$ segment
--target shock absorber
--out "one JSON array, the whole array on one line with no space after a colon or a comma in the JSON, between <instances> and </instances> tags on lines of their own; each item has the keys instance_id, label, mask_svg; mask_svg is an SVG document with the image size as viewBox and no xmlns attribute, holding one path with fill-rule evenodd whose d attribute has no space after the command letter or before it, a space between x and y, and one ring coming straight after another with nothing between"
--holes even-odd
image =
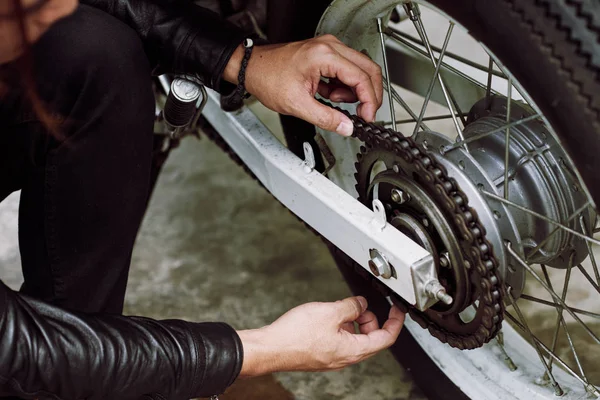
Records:
<instances>
[{"instance_id":1,"label":"shock absorber","mask_svg":"<svg viewBox=\"0 0 600 400\"><path fill-rule=\"evenodd\" d=\"M181 132L192 123L194 118L200 111L198 107L198 103L203 91L201 85L188 79L177 77L172 81L165 105L163 111L163 119L170 129L172 137L178 137Z\"/></svg>"}]
</instances>

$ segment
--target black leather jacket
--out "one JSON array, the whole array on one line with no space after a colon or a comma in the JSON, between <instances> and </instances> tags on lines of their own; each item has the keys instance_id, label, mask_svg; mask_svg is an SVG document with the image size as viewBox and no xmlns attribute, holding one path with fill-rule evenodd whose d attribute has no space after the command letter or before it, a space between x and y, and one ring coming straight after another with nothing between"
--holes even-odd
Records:
<instances>
[{"instance_id":1,"label":"black leather jacket","mask_svg":"<svg viewBox=\"0 0 600 400\"><path fill-rule=\"evenodd\" d=\"M182 321L157 321L144 318L109 315L88 315L67 311L14 292L0 282L0 396L17 396L25 398L49 399L186 399L222 393L239 375L243 359L243 348L237 332L224 323L190 323ZM197 73L207 86L218 88L223 70L234 50L244 40L244 33L221 20L215 14L195 6L189 0L83 0L83 2L108 12L135 29L142 39L151 61L165 71Z\"/></svg>"}]
</instances>

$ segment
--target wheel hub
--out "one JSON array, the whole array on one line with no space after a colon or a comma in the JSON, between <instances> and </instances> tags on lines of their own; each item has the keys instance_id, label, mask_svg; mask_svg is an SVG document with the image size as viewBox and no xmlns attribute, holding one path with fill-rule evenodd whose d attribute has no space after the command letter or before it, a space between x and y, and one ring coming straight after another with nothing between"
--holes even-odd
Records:
<instances>
[{"instance_id":1,"label":"wheel hub","mask_svg":"<svg viewBox=\"0 0 600 400\"><path fill-rule=\"evenodd\" d=\"M431 155L426 153L413 141L395 132L366 123L355 116L350 116L354 121L356 134L366 145L358 156L356 179L359 198L364 204L372 204L375 199L384 205L389 222L431 251L436 263L439 286L431 289L440 301L423 313L404 303L414 320L440 340L460 349L470 349L482 346L496 334L502 320L503 306L497 264L492 245L487 239L485 229L467 197L456 181L450 178L445 168ZM460 317L460 313L475 304L473 317L467 321ZM386 290L381 288L385 296Z\"/></svg>"},{"instance_id":2,"label":"wheel hub","mask_svg":"<svg viewBox=\"0 0 600 400\"><path fill-rule=\"evenodd\" d=\"M565 223L578 209L586 204L587 200L584 192L579 186L579 180L567 165L568 157L563 148L548 131L544 123L538 118L511 128L509 146L508 197L504 193L506 134L504 130L474 141L469 148L471 156L493 181L493 193L503 196L509 200L552 220L564 223L576 231L582 231L581 221L577 218ZM512 231L517 230L522 245L521 254L532 263L539 263L558 268L567 268L571 253L575 253L574 263L580 263L589 255L585 241L562 229L556 230L557 226L549 221L545 221L525 211L509 206L509 211L512 216ZM487 108L485 99L476 103L471 110L464 136L467 140L483 133L499 129L507 124L506 97L494 96ZM532 109L514 100L511 104L511 115L510 122L515 122L535 114ZM583 215L584 226L591 227L596 217L590 211ZM505 225L502 230L503 237L508 235L508 229ZM463 171L469 176L469 169Z\"/></svg>"}]
</instances>

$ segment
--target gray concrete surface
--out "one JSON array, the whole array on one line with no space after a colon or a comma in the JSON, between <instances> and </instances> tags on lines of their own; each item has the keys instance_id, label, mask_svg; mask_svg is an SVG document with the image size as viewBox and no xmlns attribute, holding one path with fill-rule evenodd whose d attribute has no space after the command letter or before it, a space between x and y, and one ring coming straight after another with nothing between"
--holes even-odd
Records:
<instances>
[{"instance_id":1,"label":"gray concrete surface","mask_svg":"<svg viewBox=\"0 0 600 400\"><path fill-rule=\"evenodd\" d=\"M350 295L324 245L286 210L252 180L210 141L189 139L173 155L165 167L141 230L135 249L126 301L126 314L159 318L180 318L197 321L225 321L240 329L260 327L271 322L287 310L304 302L337 300ZM242 381L223 399L274 399L421 400L425 398L414 386L410 378L389 353L385 352L361 364L339 372L321 373L283 373L257 380ZM16 289L22 281L17 243L17 223L18 195L12 195L0 205L0 279Z\"/></svg>"}]
</instances>

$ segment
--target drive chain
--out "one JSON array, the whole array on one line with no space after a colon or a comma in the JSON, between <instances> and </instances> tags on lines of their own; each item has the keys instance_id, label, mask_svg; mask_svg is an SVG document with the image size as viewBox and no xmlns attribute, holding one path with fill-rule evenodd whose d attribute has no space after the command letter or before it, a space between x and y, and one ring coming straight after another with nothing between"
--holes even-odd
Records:
<instances>
[{"instance_id":1,"label":"drive chain","mask_svg":"<svg viewBox=\"0 0 600 400\"><path fill-rule=\"evenodd\" d=\"M462 242L468 244L468 252L463 246L464 267L478 277L480 291L478 298L480 302L477 312L482 314L481 324L473 333L461 334L449 331L439 326L429 318L426 312L422 312L395 295L394 302L410 314L412 318L439 340L459 349L472 349L480 347L491 340L500 330L504 312L503 293L499 273L498 262L494 255L492 245L485 236L486 232L477 215L476 211L469 206L467 197L453 178L449 177L445 168L440 164L410 137L405 137L399 133L365 121L361 118L341 109L335 108L350 118L355 126L353 136L364 142L368 148L381 148L394 153L408 163L413 163L419 177L419 182L444 212ZM394 294L377 279L369 274L374 285L384 294ZM358 199L369 207L368 199Z\"/></svg>"},{"instance_id":2,"label":"drive chain","mask_svg":"<svg viewBox=\"0 0 600 400\"><path fill-rule=\"evenodd\" d=\"M408 162L414 163L423 183L441 208L453 214L453 223L462 239L470 243L470 254L464 254L465 264L475 271L480 280L480 287L483 292L479 296L480 302L478 311L483 313L482 323L474 333L466 335L448 331L438 325L422 312L396 295L386 286L373 276L367 273L365 269L357 264L357 270L366 278L383 294L391 297L402 310L409 313L416 322L439 340L459 349L472 349L480 347L492 339L499 331L502 323L504 310L503 295L497 260L494 256L492 246L485 236L485 229L479 220L476 212L468 206L468 198L460 189L454 179L448 177L446 169L410 138L392 130L383 128L365 121L359 117L338 108L333 107L345 114L353 121L354 127L353 135L370 147L378 146L394 152ZM243 162L213 129L205 129L207 136L223 149L235 162L241 165L250 176L256 178Z\"/></svg>"}]
</instances>

